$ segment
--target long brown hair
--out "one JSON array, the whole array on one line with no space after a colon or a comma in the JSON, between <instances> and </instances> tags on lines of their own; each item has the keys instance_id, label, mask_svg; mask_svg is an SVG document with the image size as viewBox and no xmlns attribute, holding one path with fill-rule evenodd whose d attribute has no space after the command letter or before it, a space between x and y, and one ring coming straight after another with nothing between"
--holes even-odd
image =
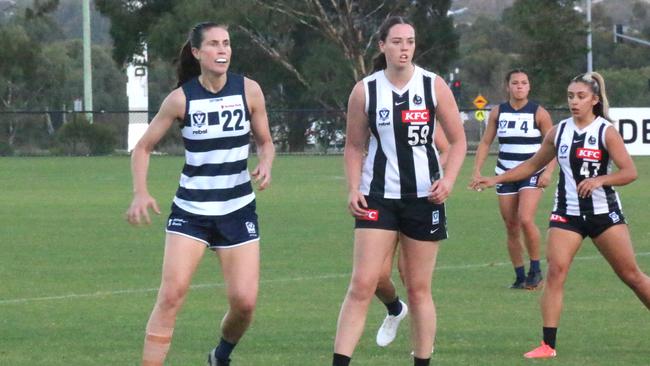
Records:
<instances>
[{"instance_id":1,"label":"long brown hair","mask_svg":"<svg viewBox=\"0 0 650 366\"><path fill-rule=\"evenodd\" d=\"M388 34L390 30L394 25L401 24L405 24L409 25L415 29L412 23L404 17L400 16L391 16L384 21L380 27L378 31L380 41L385 42L387 38ZM379 71L387 68L387 63L386 58L384 53L380 52L373 57L373 72Z\"/></svg>"},{"instance_id":2,"label":"long brown hair","mask_svg":"<svg viewBox=\"0 0 650 366\"><path fill-rule=\"evenodd\" d=\"M200 64L199 63L192 53L192 48L200 48L203 40L203 35L205 31L216 27L228 30L228 26L212 22L203 22L195 25L190 31L188 35L188 39L182 47L180 51L177 63L177 83L176 87L180 87L183 84L193 78L201 74Z\"/></svg>"}]
</instances>

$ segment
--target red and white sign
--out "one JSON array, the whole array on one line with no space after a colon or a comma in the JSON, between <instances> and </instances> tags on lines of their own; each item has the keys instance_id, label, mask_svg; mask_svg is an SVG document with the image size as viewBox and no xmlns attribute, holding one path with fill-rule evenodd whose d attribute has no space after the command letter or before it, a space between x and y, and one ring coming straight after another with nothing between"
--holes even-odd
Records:
<instances>
[{"instance_id":1,"label":"red and white sign","mask_svg":"<svg viewBox=\"0 0 650 366\"><path fill-rule=\"evenodd\" d=\"M579 148L576 151L576 157L582 159L594 161L600 161L602 157L602 151L597 149Z\"/></svg>"},{"instance_id":2,"label":"red and white sign","mask_svg":"<svg viewBox=\"0 0 650 366\"><path fill-rule=\"evenodd\" d=\"M566 218L560 215L555 214L551 214L550 219L550 221L555 222L567 223L568 221Z\"/></svg>"},{"instance_id":3,"label":"red and white sign","mask_svg":"<svg viewBox=\"0 0 650 366\"><path fill-rule=\"evenodd\" d=\"M427 123L430 121L430 117L429 110L406 110L402 111L402 123Z\"/></svg>"},{"instance_id":4,"label":"red and white sign","mask_svg":"<svg viewBox=\"0 0 650 366\"><path fill-rule=\"evenodd\" d=\"M378 221L378 215L379 217L378 210L370 209L368 209L367 212L367 213L365 216L357 217L361 220L372 221Z\"/></svg>"}]
</instances>

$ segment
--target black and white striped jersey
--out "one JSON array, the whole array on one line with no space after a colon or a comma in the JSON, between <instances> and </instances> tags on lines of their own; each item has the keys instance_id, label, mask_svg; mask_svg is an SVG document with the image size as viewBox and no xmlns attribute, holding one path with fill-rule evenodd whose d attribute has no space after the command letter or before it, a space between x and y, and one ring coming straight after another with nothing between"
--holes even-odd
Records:
<instances>
[{"instance_id":1,"label":"black and white striped jersey","mask_svg":"<svg viewBox=\"0 0 650 366\"><path fill-rule=\"evenodd\" d=\"M556 152L560 170L553 211L562 214L577 216L596 214L605 214L617 209L623 209L617 192L610 186L603 186L593 191L591 197L579 198L577 192L577 186L582 180L608 174L611 170L611 163L605 140L605 129L612 127L612 123L601 117L598 117L584 129L577 128L572 117L562 121L558 124L555 139Z\"/></svg>"},{"instance_id":2,"label":"black and white striped jersey","mask_svg":"<svg viewBox=\"0 0 650 366\"><path fill-rule=\"evenodd\" d=\"M441 179L442 171L434 143L435 113L437 102L435 93L434 82L437 75L416 66L412 78L402 89L398 89L388 81L383 70L374 73L363 79L366 103L365 108L371 133L367 155L364 162L360 190L364 195L394 199L413 197L426 197L433 180Z\"/></svg>"},{"instance_id":3,"label":"black and white striped jersey","mask_svg":"<svg viewBox=\"0 0 650 366\"><path fill-rule=\"evenodd\" d=\"M185 149L185 162L180 179L179 187L173 200L174 204L183 210L198 215L213 216L224 215L243 207L254 200L255 196L253 192L247 167L250 138L250 115L245 99L244 76L228 73L227 81L222 90L215 94L206 90L195 77L181 86L186 97L186 110L184 122L181 128Z\"/></svg>"},{"instance_id":4,"label":"black and white striped jersey","mask_svg":"<svg viewBox=\"0 0 650 366\"><path fill-rule=\"evenodd\" d=\"M499 175L515 167L531 157L539 150L542 140L542 135L535 118L535 116L539 105L529 101L525 106L518 110L514 109L508 101L499 105L499 114L497 120L497 135L499 143L499 151L497 163L495 169L495 173Z\"/></svg>"}]
</instances>

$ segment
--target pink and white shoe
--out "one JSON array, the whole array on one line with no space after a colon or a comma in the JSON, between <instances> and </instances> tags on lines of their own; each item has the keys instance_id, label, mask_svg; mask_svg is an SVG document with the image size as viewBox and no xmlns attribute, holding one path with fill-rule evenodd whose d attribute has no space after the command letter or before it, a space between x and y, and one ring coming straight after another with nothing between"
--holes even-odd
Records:
<instances>
[{"instance_id":1,"label":"pink and white shoe","mask_svg":"<svg viewBox=\"0 0 650 366\"><path fill-rule=\"evenodd\" d=\"M524 354L525 359L526 358L532 359L545 358L551 358L556 357L556 350L552 348L548 345L542 341L540 346L536 348L531 351Z\"/></svg>"}]
</instances>

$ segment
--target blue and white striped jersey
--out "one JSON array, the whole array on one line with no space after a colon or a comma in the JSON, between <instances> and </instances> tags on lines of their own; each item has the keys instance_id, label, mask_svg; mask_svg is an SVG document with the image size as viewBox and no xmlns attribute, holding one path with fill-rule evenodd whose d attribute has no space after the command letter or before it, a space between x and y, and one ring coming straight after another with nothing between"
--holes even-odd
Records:
<instances>
[{"instance_id":1,"label":"blue and white striped jersey","mask_svg":"<svg viewBox=\"0 0 650 366\"><path fill-rule=\"evenodd\" d=\"M227 81L222 90L215 94L206 90L195 77L181 86L186 97L186 108L185 117L181 128L185 149L185 162L180 179L179 187L173 200L174 204L183 210L197 215L214 216L224 215L243 207L254 200L255 196L253 192L247 167L250 138L250 115L246 102L244 88L244 76L228 72Z\"/></svg>"},{"instance_id":2,"label":"blue and white striped jersey","mask_svg":"<svg viewBox=\"0 0 650 366\"><path fill-rule=\"evenodd\" d=\"M497 135L499 143L499 153L495 173L499 175L515 167L531 157L539 150L542 140L542 135L535 118L535 116L539 105L529 101L525 106L518 110L514 109L508 101L499 105L499 114L497 118Z\"/></svg>"}]
</instances>

